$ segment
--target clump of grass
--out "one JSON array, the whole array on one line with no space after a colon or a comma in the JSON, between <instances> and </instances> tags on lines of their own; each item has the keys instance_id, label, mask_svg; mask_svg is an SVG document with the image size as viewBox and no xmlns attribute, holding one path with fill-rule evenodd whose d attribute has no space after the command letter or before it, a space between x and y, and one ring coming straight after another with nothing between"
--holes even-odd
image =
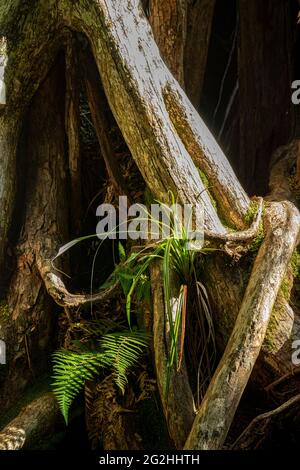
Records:
<instances>
[{"instance_id":1,"label":"clump of grass","mask_svg":"<svg viewBox=\"0 0 300 470\"><path fill-rule=\"evenodd\" d=\"M216 357L215 334L211 310L207 293L205 287L199 278L196 263L200 256L205 254L212 249L203 248L198 251L190 250L190 241L185 227L179 219L175 209L174 211L175 201L171 194L171 207L158 201L160 205L168 213L170 222L170 234L162 240L150 241L137 252L133 252L127 257L124 247L119 243L119 255L120 261L110 279L110 284L119 278L126 300L126 314L129 327L131 330L133 322L133 300L138 301L145 297L150 298L149 268L153 262L159 260L162 266L164 296L166 305L166 315L169 328L170 344L168 359L168 370L166 380L166 394L168 393L171 374L180 370L184 351L188 350L188 356L194 373L195 393L199 404L211 379ZM186 324L190 325L191 334L197 331L197 335L192 345L186 343L185 339ZM61 255L77 243L97 235L91 235L73 241L61 248L57 256ZM148 220L163 229L163 222L153 219L152 214L148 212ZM173 275L178 278L178 290L174 293ZM178 299L174 306L174 298Z\"/></svg>"}]
</instances>

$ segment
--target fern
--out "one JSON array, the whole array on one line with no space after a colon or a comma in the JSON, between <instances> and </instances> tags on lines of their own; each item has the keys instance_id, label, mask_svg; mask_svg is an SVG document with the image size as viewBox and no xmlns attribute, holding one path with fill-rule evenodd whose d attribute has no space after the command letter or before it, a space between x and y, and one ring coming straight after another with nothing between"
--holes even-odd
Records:
<instances>
[{"instance_id":1,"label":"fern","mask_svg":"<svg viewBox=\"0 0 300 470\"><path fill-rule=\"evenodd\" d=\"M114 371L115 373L115 382L124 394L127 383L127 373L130 368L137 365L138 361L144 350L148 346L149 336L142 332L137 331L133 331L130 333L126 332L122 333L113 333L105 335L100 341L103 351L105 351L105 357Z\"/></svg>"},{"instance_id":2,"label":"fern","mask_svg":"<svg viewBox=\"0 0 300 470\"><path fill-rule=\"evenodd\" d=\"M100 341L100 351L92 351L81 353L77 353L64 350L57 351L53 356L53 360L54 364L53 369L54 373L53 390L57 398L61 411L67 425L68 423L69 410L73 401L83 388L86 381L91 380L98 374L101 368L110 368L114 371L115 382L120 389L124 393L127 382L127 374L129 369L137 364L146 347L148 346L149 336L145 333L138 331L125 331L104 335Z\"/></svg>"},{"instance_id":3,"label":"fern","mask_svg":"<svg viewBox=\"0 0 300 470\"><path fill-rule=\"evenodd\" d=\"M79 354L65 350L55 352L53 358L54 364L53 368L54 374L53 390L58 400L61 411L67 425L68 423L68 415L70 407L73 401L82 389L85 383L85 381L90 380L98 373L100 368L108 366L108 364L103 353L99 353L91 352Z\"/></svg>"}]
</instances>

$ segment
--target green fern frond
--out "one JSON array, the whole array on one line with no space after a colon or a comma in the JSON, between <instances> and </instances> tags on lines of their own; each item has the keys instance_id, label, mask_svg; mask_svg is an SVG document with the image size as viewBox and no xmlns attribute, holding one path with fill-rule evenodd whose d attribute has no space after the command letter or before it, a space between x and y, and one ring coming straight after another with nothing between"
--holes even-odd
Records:
<instances>
[{"instance_id":1,"label":"green fern frond","mask_svg":"<svg viewBox=\"0 0 300 470\"><path fill-rule=\"evenodd\" d=\"M140 357L149 343L149 335L140 331L128 331L126 332L106 334L100 341L101 347L110 366L115 371L115 382L124 394L127 383L127 374L129 369L138 364Z\"/></svg>"},{"instance_id":2,"label":"green fern frond","mask_svg":"<svg viewBox=\"0 0 300 470\"><path fill-rule=\"evenodd\" d=\"M53 358L54 364L53 368L54 374L53 391L56 396L62 413L67 425L68 423L68 415L70 407L73 401L83 388L86 380L91 380L98 373L100 368L108 366L108 363L105 354L92 352L84 353L80 354L63 350L61 350L54 353Z\"/></svg>"},{"instance_id":3,"label":"green fern frond","mask_svg":"<svg viewBox=\"0 0 300 470\"><path fill-rule=\"evenodd\" d=\"M98 374L101 368L110 368L114 370L116 384L124 393L127 382L127 374L129 369L138 364L139 359L148 345L149 341L149 335L140 331L123 331L104 335L100 341L101 352L92 351L81 353L76 353L64 350L57 351L53 356L53 361L54 381L52 387L67 425L68 417L70 407L73 401L83 388L86 381L91 380Z\"/></svg>"}]
</instances>

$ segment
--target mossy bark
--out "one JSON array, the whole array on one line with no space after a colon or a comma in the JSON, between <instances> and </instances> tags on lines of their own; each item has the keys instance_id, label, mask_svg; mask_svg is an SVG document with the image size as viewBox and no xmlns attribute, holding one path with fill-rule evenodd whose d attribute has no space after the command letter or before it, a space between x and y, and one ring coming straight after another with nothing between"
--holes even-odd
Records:
<instances>
[{"instance_id":1,"label":"mossy bark","mask_svg":"<svg viewBox=\"0 0 300 470\"><path fill-rule=\"evenodd\" d=\"M16 246L17 267L11 279L7 300L10 310L10 317L7 336L9 346L16 345L12 352L3 394L3 402L6 406L29 382L33 372L38 373L45 365L52 329L54 304L45 290L51 291L51 276L43 276L42 267L55 253L59 245L68 238L68 181L69 162L65 155L64 111L61 107L65 102L62 86L51 67L60 47L67 28L85 35L88 39L110 107L135 161L153 195L165 202L170 189L180 203L189 203L197 207L199 200L205 209L204 227L222 236L227 230L221 219L243 231L250 200L238 181L225 156L180 86L162 60L139 0L106 0L100 1L80 0L75 3L68 0L44 2L37 0L24 12L17 10L23 19L11 40L6 78L8 98L6 106L0 117L0 212L5 215L0 226L0 267L6 254L7 239L12 220L16 189L17 146L25 115L29 108L29 131L30 137L28 175L23 210L23 229ZM186 448L219 448L224 440L240 398L261 348L271 312L299 233L298 213L295 208L285 203L271 205L268 213L274 216L274 221L269 221L268 237L260 248L243 301L239 301L243 289L227 280L215 287L219 314L227 296L228 319L221 318L230 325L237 320L222 360L195 421ZM217 211L208 194L197 168L203 171L212 187L212 193L218 204ZM215 421L219 412L224 419L220 425ZM40 363L37 356L38 351L43 355ZM215 396L222 400L215 406ZM187 418L180 416L177 425ZM237 370L236 364L240 364L241 372ZM203 425L207 432L202 434ZM188 417L193 413L190 407ZM224 292L224 284L229 292Z\"/></svg>"}]
</instances>

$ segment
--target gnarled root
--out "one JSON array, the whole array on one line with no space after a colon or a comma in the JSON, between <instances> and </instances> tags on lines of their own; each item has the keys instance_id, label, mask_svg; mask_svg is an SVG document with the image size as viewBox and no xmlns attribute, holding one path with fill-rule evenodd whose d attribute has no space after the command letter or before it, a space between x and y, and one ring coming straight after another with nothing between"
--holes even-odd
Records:
<instances>
[{"instance_id":1,"label":"gnarled root","mask_svg":"<svg viewBox=\"0 0 300 470\"><path fill-rule=\"evenodd\" d=\"M300 227L300 218L298 210L290 203L285 202L281 204L274 203L268 208L266 218L266 236L255 261L250 279L234 328L222 358L208 389L195 420L190 434L185 445L185 449L193 449L206 450L222 448L241 397L254 366L262 345L272 310L290 259L295 248Z\"/></svg>"},{"instance_id":2,"label":"gnarled root","mask_svg":"<svg viewBox=\"0 0 300 470\"><path fill-rule=\"evenodd\" d=\"M119 281L115 282L112 286L93 295L87 294L72 294L67 289L61 278L52 266L50 261L42 260L37 262L40 274L43 280L48 293L58 305L65 307L78 307L92 302L93 303L104 301L109 299L115 294L119 287Z\"/></svg>"},{"instance_id":3,"label":"gnarled root","mask_svg":"<svg viewBox=\"0 0 300 470\"><path fill-rule=\"evenodd\" d=\"M298 394L277 408L271 411L262 414L254 418L247 428L245 429L232 446L231 449L236 450L240 449L244 450L251 449L257 449L265 439L268 435L271 430L274 423L279 417L285 414L292 408L296 406L299 411L300 394Z\"/></svg>"}]
</instances>

